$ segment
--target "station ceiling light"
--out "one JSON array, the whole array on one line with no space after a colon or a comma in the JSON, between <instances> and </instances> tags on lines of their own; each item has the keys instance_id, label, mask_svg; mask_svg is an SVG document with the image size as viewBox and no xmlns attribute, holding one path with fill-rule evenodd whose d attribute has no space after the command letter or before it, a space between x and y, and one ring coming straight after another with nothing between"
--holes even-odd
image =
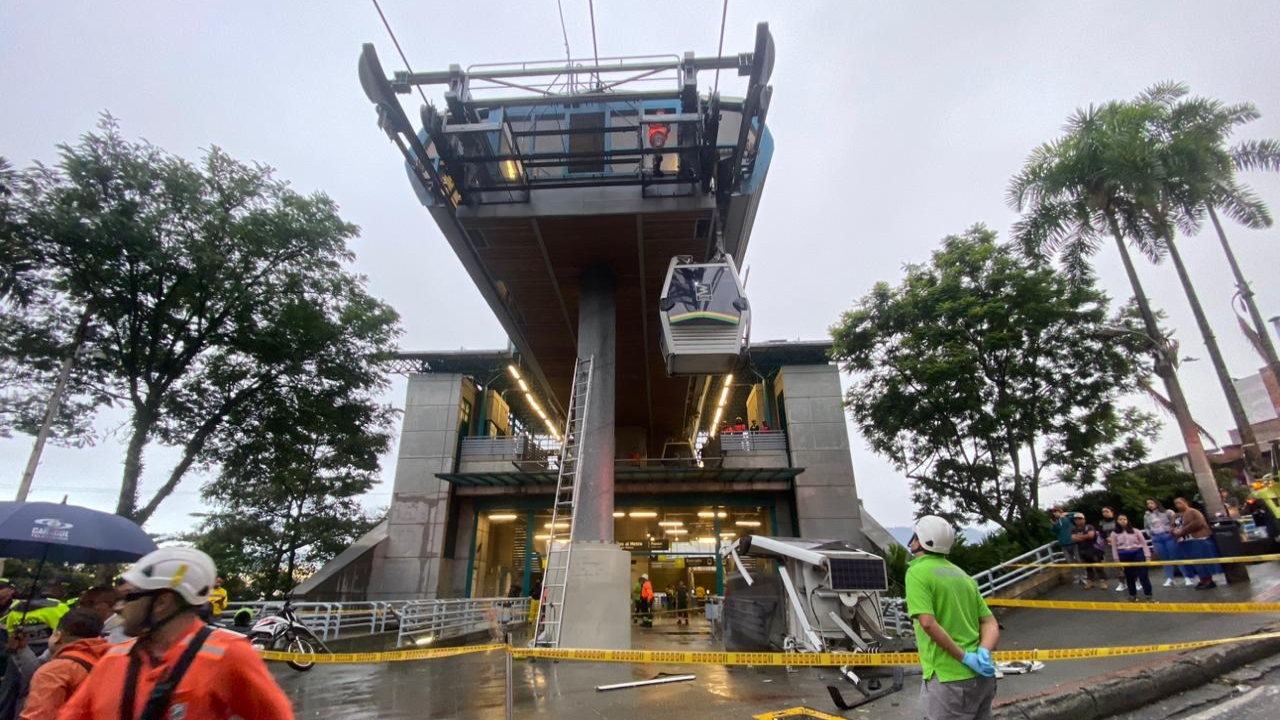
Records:
<instances>
[{"instance_id":1,"label":"station ceiling light","mask_svg":"<svg viewBox=\"0 0 1280 720\"><path fill-rule=\"evenodd\" d=\"M513 521L518 519L518 515L514 513L491 513L487 516L489 520L498 522Z\"/></svg>"},{"instance_id":2,"label":"station ceiling light","mask_svg":"<svg viewBox=\"0 0 1280 720\"><path fill-rule=\"evenodd\" d=\"M569 522L556 522L554 528L555 529L567 529L571 526ZM549 522L544 525L544 528L549 529L553 529L552 523Z\"/></svg>"},{"instance_id":3,"label":"station ceiling light","mask_svg":"<svg viewBox=\"0 0 1280 720\"><path fill-rule=\"evenodd\" d=\"M684 528L669 527L664 529L664 532L667 534L676 535L687 534L688 530Z\"/></svg>"},{"instance_id":4,"label":"station ceiling light","mask_svg":"<svg viewBox=\"0 0 1280 720\"><path fill-rule=\"evenodd\" d=\"M664 520L658 522L658 526L673 527L680 527L684 525L683 521L673 520Z\"/></svg>"},{"instance_id":5,"label":"station ceiling light","mask_svg":"<svg viewBox=\"0 0 1280 720\"><path fill-rule=\"evenodd\" d=\"M722 532L720 535L721 538L731 540L735 538L737 534L734 532Z\"/></svg>"},{"instance_id":6,"label":"station ceiling light","mask_svg":"<svg viewBox=\"0 0 1280 720\"><path fill-rule=\"evenodd\" d=\"M633 511L628 514L632 519L651 519L657 517L657 512L651 511Z\"/></svg>"},{"instance_id":7,"label":"station ceiling light","mask_svg":"<svg viewBox=\"0 0 1280 720\"><path fill-rule=\"evenodd\" d=\"M761 521L755 520L737 520L734 524L739 527L757 528L761 526Z\"/></svg>"},{"instance_id":8,"label":"station ceiling light","mask_svg":"<svg viewBox=\"0 0 1280 720\"><path fill-rule=\"evenodd\" d=\"M714 518L712 517L726 518L728 514L724 511L699 511L696 515L700 518Z\"/></svg>"},{"instance_id":9,"label":"station ceiling light","mask_svg":"<svg viewBox=\"0 0 1280 720\"><path fill-rule=\"evenodd\" d=\"M717 538L712 536L707 536L703 537L699 537L696 541L699 543L714 544L717 542Z\"/></svg>"},{"instance_id":10,"label":"station ceiling light","mask_svg":"<svg viewBox=\"0 0 1280 720\"><path fill-rule=\"evenodd\" d=\"M626 513L622 511L617 511L613 512L613 518L618 518L625 517Z\"/></svg>"}]
</instances>

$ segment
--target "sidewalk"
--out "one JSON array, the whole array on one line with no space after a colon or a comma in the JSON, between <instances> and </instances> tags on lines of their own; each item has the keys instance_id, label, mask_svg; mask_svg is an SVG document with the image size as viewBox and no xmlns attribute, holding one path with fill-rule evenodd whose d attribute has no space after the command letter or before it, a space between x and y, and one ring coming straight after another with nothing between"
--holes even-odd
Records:
<instances>
[{"instance_id":1,"label":"sidewalk","mask_svg":"<svg viewBox=\"0 0 1280 720\"><path fill-rule=\"evenodd\" d=\"M693 713L701 720L737 720L801 705L837 715L825 688L828 683L840 687L848 699L855 694L834 668L800 669L789 673L785 668L614 664L515 660L513 681L516 717L643 718ZM504 653L495 652L431 661L374 665L319 665L307 673L297 673L278 663L272 670L294 702L300 718L456 718L460 720L491 720L505 717ZM1254 631L1275 620L1271 615L1156 614L1012 609L999 613L1004 624L1001 649L1038 649L1132 645L1218 638ZM1040 672L1001 680L998 700L1045 691L1118 669L1151 661L1157 655L1053 662ZM1272 602L1280 600L1280 562L1249 567L1254 582L1205 592L1186 588L1156 588L1156 600L1187 602ZM650 629L633 629L634 649L719 650L703 623L678 627L669 619ZM916 676L908 675L905 690L848 713L852 716L872 715L879 720L912 720L919 717ZM595 692L596 685L651 679L659 673L692 673L696 681L607 692ZM1123 601L1124 593L1063 587L1047 596L1052 600Z\"/></svg>"}]
</instances>

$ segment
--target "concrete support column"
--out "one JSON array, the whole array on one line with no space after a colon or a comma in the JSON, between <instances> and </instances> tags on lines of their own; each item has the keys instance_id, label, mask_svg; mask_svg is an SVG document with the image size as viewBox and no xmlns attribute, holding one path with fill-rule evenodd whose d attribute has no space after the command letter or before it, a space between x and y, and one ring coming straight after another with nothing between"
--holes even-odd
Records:
<instances>
[{"instance_id":1,"label":"concrete support column","mask_svg":"<svg viewBox=\"0 0 1280 720\"><path fill-rule=\"evenodd\" d=\"M578 354L580 358L593 358L592 380L584 430L585 443L579 448L578 480L579 486L578 502L574 510L574 538L578 540L613 543L614 465L616 453L615 404L616 380L616 281L609 267L597 265L589 268L582 275L580 285L578 336Z\"/></svg>"},{"instance_id":2,"label":"concrete support column","mask_svg":"<svg viewBox=\"0 0 1280 720\"><path fill-rule=\"evenodd\" d=\"M561 647L630 649L630 554L613 544L614 464L616 453L615 400L616 372L616 283L611 269L596 265L583 273L580 286L578 348L579 358L593 357L593 374L578 467L578 500L574 512L573 544L566 586L560 641Z\"/></svg>"}]
</instances>

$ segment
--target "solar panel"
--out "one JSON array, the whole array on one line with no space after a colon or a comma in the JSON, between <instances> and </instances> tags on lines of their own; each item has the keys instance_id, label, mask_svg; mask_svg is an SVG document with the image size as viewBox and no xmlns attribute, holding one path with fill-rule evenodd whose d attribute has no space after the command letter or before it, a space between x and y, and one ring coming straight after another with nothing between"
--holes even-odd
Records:
<instances>
[{"instance_id":1,"label":"solar panel","mask_svg":"<svg viewBox=\"0 0 1280 720\"><path fill-rule=\"evenodd\" d=\"M855 590L878 591L887 590L887 575L884 561L879 558L843 558L829 557L828 564L832 587L836 590Z\"/></svg>"}]
</instances>

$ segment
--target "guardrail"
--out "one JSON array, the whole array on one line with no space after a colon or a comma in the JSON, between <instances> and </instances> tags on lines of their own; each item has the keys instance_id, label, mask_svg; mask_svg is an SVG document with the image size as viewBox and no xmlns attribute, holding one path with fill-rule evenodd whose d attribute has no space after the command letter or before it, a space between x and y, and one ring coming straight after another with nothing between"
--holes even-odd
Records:
<instances>
[{"instance_id":1,"label":"guardrail","mask_svg":"<svg viewBox=\"0 0 1280 720\"><path fill-rule=\"evenodd\" d=\"M291 607L299 619L324 641L377 634L396 629L399 625L399 609L409 601L377 601L373 602L294 602ZM280 609L284 601L230 602L219 619L224 623L234 623L237 615L241 610L248 609L252 614L251 623Z\"/></svg>"},{"instance_id":2,"label":"guardrail","mask_svg":"<svg viewBox=\"0 0 1280 720\"><path fill-rule=\"evenodd\" d=\"M722 452L781 451L785 452L787 448L787 435L785 431L779 430L766 431L720 432L720 447Z\"/></svg>"},{"instance_id":3,"label":"guardrail","mask_svg":"<svg viewBox=\"0 0 1280 720\"><path fill-rule=\"evenodd\" d=\"M504 626L527 621L530 599L525 598L484 598L423 600L406 602L398 609L399 619L397 646L434 644L443 640L460 638L471 634L488 632L496 637Z\"/></svg>"},{"instance_id":4,"label":"guardrail","mask_svg":"<svg viewBox=\"0 0 1280 720\"><path fill-rule=\"evenodd\" d=\"M461 458L492 457L510 458L520 460L544 460L547 453L532 439L522 435L520 436L469 436L461 439L460 453Z\"/></svg>"},{"instance_id":5,"label":"guardrail","mask_svg":"<svg viewBox=\"0 0 1280 720\"><path fill-rule=\"evenodd\" d=\"M983 597L990 597L1000 591L1037 574L1043 569L1036 567L1009 567L1013 565L1032 564L1042 565L1061 562L1066 558L1055 542L1050 542L973 576Z\"/></svg>"}]
</instances>

